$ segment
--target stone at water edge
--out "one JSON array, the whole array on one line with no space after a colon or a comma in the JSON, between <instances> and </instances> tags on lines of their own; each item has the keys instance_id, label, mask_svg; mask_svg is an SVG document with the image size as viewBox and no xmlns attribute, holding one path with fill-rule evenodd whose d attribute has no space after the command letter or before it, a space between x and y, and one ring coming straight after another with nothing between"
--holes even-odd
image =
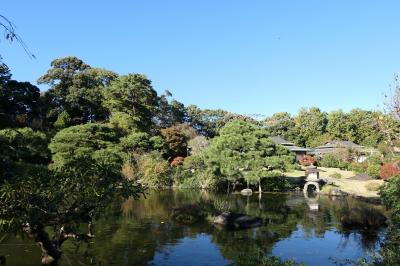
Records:
<instances>
[{"instance_id":1,"label":"stone at water edge","mask_svg":"<svg viewBox=\"0 0 400 266\"><path fill-rule=\"evenodd\" d=\"M329 194L330 196L334 196L338 197L341 196L345 196L349 194L339 189L335 188L334 188L332 189L331 190Z\"/></svg>"},{"instance_id":2,"label":"stone at water edge","mask_svg":"<svg viewBox=\"0 0 400 266\"><path fill-rule=\"evenodd\" d=\"M242 191L241 189L241 194L245 196L249 196L253 194L251 193L253 193L251 189L243 189Z\"/></svg>"}]
</instances>

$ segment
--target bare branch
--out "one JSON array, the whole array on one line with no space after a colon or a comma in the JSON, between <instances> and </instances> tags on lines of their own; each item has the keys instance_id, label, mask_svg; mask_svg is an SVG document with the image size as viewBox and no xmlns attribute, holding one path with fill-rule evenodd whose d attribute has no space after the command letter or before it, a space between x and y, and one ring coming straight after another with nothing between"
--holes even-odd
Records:
<instances>
[{"instance_id":1,"label":"bare branch","mask_svg":"<svg viewBox=\"0 0 400 266\"><path fill-rule=\"evenodd\" d=\"M9 41L11 42L16 41L24 50L27 55L31 58L36 58L34 54L30 51L28 47L23 40L16 32L16 27L14 23L13 23L8 19L4 16L0 14L0 25L4 30L4 38Z\"/></svg>"}]
</instances>

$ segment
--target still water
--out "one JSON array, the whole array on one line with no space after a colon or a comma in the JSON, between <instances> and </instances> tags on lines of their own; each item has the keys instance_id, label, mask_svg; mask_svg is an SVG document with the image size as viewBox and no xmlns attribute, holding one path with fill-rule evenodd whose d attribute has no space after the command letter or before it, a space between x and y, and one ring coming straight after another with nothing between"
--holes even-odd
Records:
<instances>
[{"instance_id":1,"label":"still water","mask_svg":"<svg viewBox=\"0 0 400 266\"><path fill-rule=\"evenodd\" d=\"M374 229L369 229L357 224L343 226L343 220L350 215L355 219L365 217L364 210L383 212L383 207L370 205L353 199L331 199L327 197L306 198L301 194L263 194L261 199L256 195L249 197L238 195L227 195L196 191L169 191L151 192L139 201L129 200L122 203L116 203L109 207L96 223L96 236L92 243L73 244L69 241L63 245L63 256L60 265L211 265L247 264L252 258L262 255L273 255L285 260L290 259L310 265L349 265L360 257L369 258L379 250L379 244L385 236L385 226L379 226ZM263 218L267 222L264 226L247 230L231 231L215 227L204 219L192 224L184 224L170 219L172 209L187 204L213 205L214 210L223 211L229 210ZM37 265L40 261L40 249L27 239L10 236L1 242L0 253L7 256L7 265Z\"/></svg>"}]
</instances>

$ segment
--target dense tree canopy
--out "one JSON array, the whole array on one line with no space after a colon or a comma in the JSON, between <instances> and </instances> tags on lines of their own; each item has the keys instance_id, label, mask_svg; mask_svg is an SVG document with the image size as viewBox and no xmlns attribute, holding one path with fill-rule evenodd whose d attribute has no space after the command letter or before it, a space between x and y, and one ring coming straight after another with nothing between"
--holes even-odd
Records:
<instances>
[{"instance_id":1,"label":"dense tree canopy","mask_svg":"<svg viewBox=\"0 0 400 266\"><path fill-rule=\"evenodd\" d=\"M66 57L51 61L51 68L47 73L38 79L38 84L46 84L50 86L49 90L44 94L44 102L46 103L47 117L50 122L54 122L61 113L65 111L70 115L75 124L88 122L99 121L106 119L108 115L107 109L102 105L104 98L104 90L117 75L110 71L98 68L92 68L80 59L75 57Z\"/></svg>"},{"instance_id":2,"label":"dense tree canopy","mask_svg":"<svg viewBox=\"0 0 400 266\"><path fill-rule=\"evenodd\" d=\"M6 129L0 130L0 147L1 151L0 156L0 184L5 180L9 181L18 176L23 179L25 175L25 170L29 171L37 166L41 167L45 167L50 160L50 153L47 147L48 142L45 134L41 132L32 130L31 128L20 128L18 129Z\"/></svg>"},{"instance_id":3,"label":"dense tree canopy","mask_svg":"<svg viewBox=\"0 0 400 266\"><path fill-rule=\"evenodd\" d=\"M111 83L110 87L105 92L105 99L104 106L113 113L116 112L122 112L130 115L134 120L137 127L143 130L149 130L152 126L153 122L152 120L155 115L156 109L157 111L158 100L156 91L152 88L151 82L144 74L129 74L128 75L119 77Z\"/></svg>"},{"instance_id":4,"label":"dense tree canopy","mask_svg":"<svg viewBox=\"0 0 400 266\"><path fill-rule=\"evenodd\" d=\"M40 93L38 88L28 82L20 82L11 79L11 74L8 68L5 64L0 64L0 128L31 125L32 120L38 116L40 111Z\"/></svg>"},{"instance_id":5,"label":"dense tree canopy","mask_svg":"<svg viewBox=\"0 0 400 266\"><path fill-rule=\"evenodd\" d=\"M283 146L275 145L270 138L267 131L251 123L238 120L235 120L225 125L220 131L220 135L212 140L209 147L195 155L199 162L191 160L186 163L186 167L191 168L191 170L200 172L204 171L212 173L212 175L219 179L219 182L223 182L230 184L244 180L249 185L260 184L263 178L272 177L281 177L281 172L294 163L294 156L286 149Z\"/></svg>"}]
</instances>

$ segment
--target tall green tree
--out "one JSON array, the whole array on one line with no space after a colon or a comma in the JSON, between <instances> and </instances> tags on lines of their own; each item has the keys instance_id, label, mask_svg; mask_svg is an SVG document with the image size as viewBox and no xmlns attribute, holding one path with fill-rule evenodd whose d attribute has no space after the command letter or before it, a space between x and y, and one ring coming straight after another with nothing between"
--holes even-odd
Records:
<instances>
[{"instance_id":1,"label":"tall green tree","mask_svg":"<svg viewBox=\"0 0 400 266\"><path fill-rule=\"evenodd\" d=\"M38 118L40 109L40 92L38 88L28 82L20 82L11 79L11 74L9 68L4 63L0 63L0 128L8 127L27 126L34 118Z\"/></svg>"},{"instance_id":2,"label":"tall green tree","mask_svg":"<svg viewBox=\"0 0 400 266\"><path fill-rule=\"evenodd\" d=\"M115 73L101 68L93 68L85 63L80 59L76 57L63 57L65 58L56 59L51 62L51 67L46 74L38 79L38 84L45 84L49 85L49 89L43 97L43 102L46 103L47 117L52 124L63 111L67 112L75 124L98 121L105 120L108 116L108 110L103 106L104 96L104 88L109 86L110 82L118 76Z\"/></svg>"},{"instance_id":3,"label":"tall green tree","mask_svg":"<svg viewBox=\"0 0 400 266\"><path fill-rule=\"evenodd\" d=\"M142 130L150 130L153 126L153 118L157 109L158 101L157 93L153 88L149 79L144 74L127 74L129 75L119 77L111 83L110 87L105 92L105 100L104 105L111 113L118 112L122 112L132 116L138 128Z\"/></svg>"},{"instance_id":4,"label":"tall green tree","mask_svg":"<svg viewBox=\"0 0 400 266\"><path fill-rule=\"evenodd\" d=\"M235 120L225 125L220 131L220 135L212 140L210 146L204 151L205 163L208 169L212 171L214 175L221 178L228 184L243 180L249 185L254 185L258 184L261 189L261 181L268 176L280 176L278 172L282 172L290 165L294 163L294 155L282 146L275 145L270 138L267 131L251 123L239 120Z\"/></svg>"},{"instance_id":5,"label":"tall green tree","mask_svg":"<svg viewBox=\"0 0 400 266\"><path fill-rule=\"evenodd\" d=\"M350 122L348 114L344 113L341 109L337 111L333 111L328 114L328 121L326 129L327 133L334 139L343 140L353 140L352 136L352 132L354 129L354 125Z\"/></svg>"},{"instance_id":6,"label":"tall green tree","mask_svg":"<svg viewBox=\"0 0 400 266\"><path fill-rule=\"evenodd\" d=\"M296 137L296 141L299 145L304 146L311 146L313 143L313 139L325 133L328 120L327 119L327 114L319 109L320 108L312 107L308 109L304 108L300 109L298 114L295 119L295 129L294 129ZM315 142L313 146L316 146Z\"/></svg>"},{"instance_id":7,"label":"tall green tree","mask_svg":"<svg viewBox=\"0 0 400 266\"><path fill-rule=\"evenodd\" d=\"M351 126L349 134L351 135L351 140L358 144L370 146L376 146L382 139L382 135L380 131L379 126L378 119L381 114L377 112L358 109L352 109L348 114L348 119Z\"/></svg>"},{"instance_id":8,"label":"tall green tree","mask_svg":"<svg viewBox=\"0 0 400 266\"><path fill-rule=\"evenodd\" d=\"M5 126L11 127L23 125L29 125L29 121L32 121L34 118L38 118L40 110L40 92L38 88L28 82L19 82L14 80L10 80L4 85L0 85L0 114L4 116L5 120L7 121Z\"/></svg>"},{"instance_id":9,"label":"tall green tree","mask_svg":"<svg viewBox=\"0 0 400 266\"><path fill-rule=\"evenodd\" d=\"M267 129L271 136L279 136L285 139L292 141L295 139L294 133L295 121L294 119L289 113L285 112L274 113L271 117L265 119L264 124L266 125L266 129Z\"/></svg>"},{"instance_id":10,"label":"tall green tree","mask_svg":"<svg viewBox=\"0 0 400 266\"><path fill-rule=\"evenodd\" d=\"M158 106L156 116L156 123L159 128L167 128L172 126L175 124L179 124L185 122L187 119L186 109L184 105L178 101L174 99L170 101L169 99L173 95L168 91L167 91L158 98Z\"/></svg>"},{"instance_id":11,"label":"tall green tree","mask_svg":"<svg viewBox=\"0 0 400 266\"><path fill-rule=\"evenodd\" d=\"M202 110L195 105L190 105L186 108L187 116L187 122L194 128L202 135L207 137L212 138L218 135L221 128L225 126L228 122L236 120L240 120L245 121L258 125L260 123L253 118L246 116L228 112L224 110L220 109L213 110L211 109L206 109Z\"/></svg>"}]
</instances>

